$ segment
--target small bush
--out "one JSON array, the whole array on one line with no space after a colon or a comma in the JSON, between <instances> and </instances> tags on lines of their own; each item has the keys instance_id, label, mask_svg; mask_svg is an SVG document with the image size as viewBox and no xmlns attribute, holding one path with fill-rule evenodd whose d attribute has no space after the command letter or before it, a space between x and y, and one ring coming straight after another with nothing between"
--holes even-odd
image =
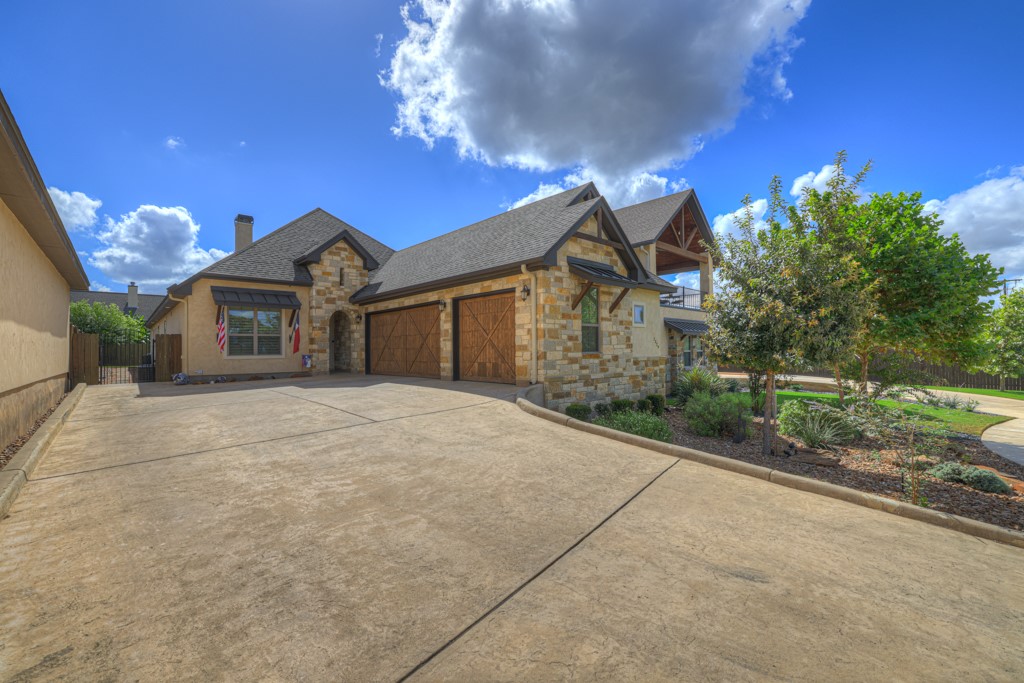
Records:
<instances>
[{"instance_id":1,"label":"small bush","mask_svg":"<svg viewBox=\"0 0 1024 683\"><path fill-rule=\"evenodd\" d=\"M738 380L734 378L729 378L724 380L725 388L726 393L739 393L741 386Z\"/></svg>"},{"instance_id":2,"label":"small bush","mask_svg":"<svg viewBox=\"0 0 1024 683\"><path fill-rule=\"evenodd\" d=\"M634 410L634 401L627 399L615 399L611 401L611 412L622 412Z\"/></svg>"},{"instance_id":3,"label":"small bush","mask_svg":"<svg viewBox=\"0 0 1024 683\"><path fill-rule=\"evenodd\" d=\"M738 394L726 394L714 396L707 392L700 392L693 395L684 407L683 414L691 431L702 436L717 437L726 434L734 434L741 428L746 435L750 431L751 419L745 397Z\"/></svg>"},{"instance_id":4,"label":"small bush","mask_svg":"<svg viewBox=\"0 0 1024 683\"><path fill-rule=\"evenodd\" d=\"M603 417L611 414L612 408L610 404L606 403L599 403L594 405L593 409L598 417Z\"/></svg>"},{"instance_id":5,"label":"small bush","mask_svg":"<svg viewBox=\"0 0 1024 683\"><path fill-rule=\"evenodd\" d=\"M589 420L592 411L589 405L580 403L574 403L566 406L565 413L569 416L578 420L585 421Z\"/></svg>"},{"instance_id":6,"label":"small bush","mask_svg":"<svg viewBox=\"0 0 1024 683\"><path fill-rule=\"evenodd\" d=\"M672 431L667 422L662 418L649 413L638 412L630 410L615 412L605 417L599 417L593 423L627 433L664 442L672 442Z\"/></svg>"},{"instance_id":7,"label":"small bush","mask_svg":"<svg viewBox=\"0 0 1024 683\"><path fill-rule=\"evenodd\" d=\"M852 417L844 410L802 400L785 402L779 411L778 424L779 432L788 436L798 438L808 446L814 448L849 443L858 437L860 433Z\"/></svg>"},{"instance_id":8,"label":"small bush","mask_svg":"<svg viewBox=\"0 0 1024 683\"><path fill-rule=\"evenodd\" d=\"M797 383L793 383L788 385L788 389L795 392L799 392L803 390L803 388L802 384Z\"/></svg>"},{"instance_id":9,"label":"small bush","mask_svg":"<svg viewBox=\"0 0 1024 683\"><path fill-rule=\"evenodd\" d=\"M955 395L945 395L933 394L927 393L923 398L921 402L928 406L970 412L974 412L980 403L976 400L963 398Z\"/></svg>"},{"instance_id":10,"label":"small bush","mask_svg":"<svg viewBox=\"0 0 1024 683\"><path fill-rule=\"evenodd\" d=\"M665 396L658 394L652 394L647 396L647 400L650 402L652 407L651 412L654 414L659 416L664 414L666 406L666 400Z\"/></svg>"},{"instance_id":11,"label":"small bush","mask_svg":"<svg viewBox=\"0 0 1024 683\"><path fill-rule=\"evenodd\" d=\"M682 373L674 386L674 394L684 403L692 396L697 393L704 392L714 396L724 393L728 389L725 381L712 371L706 368L698 366Z\"/></svg>"},{"instance_id":12,"label":"small bush","mask_svg":"<svg viewBox=\"0 0 1024 683\"><path fill-rule=\"evenodd\" d=\"M649 399L643 398L645 399L639 399L636 404L636 410L640 412L653 413L653 405Z\"/></svg>"},{"instance_id":13,"label":"small bush","mask_svg":"<svg viewBox=\"0 0 1024 683\"><path fill-rule=\"evenodd\" d=\"M1012 492L1012 488L995 473L972 466L954 462L944 462L928 470L928 474L938 479L945 481L965 484L978 490L993 493L1007 494Z\"/></svg>"}]
</instances>

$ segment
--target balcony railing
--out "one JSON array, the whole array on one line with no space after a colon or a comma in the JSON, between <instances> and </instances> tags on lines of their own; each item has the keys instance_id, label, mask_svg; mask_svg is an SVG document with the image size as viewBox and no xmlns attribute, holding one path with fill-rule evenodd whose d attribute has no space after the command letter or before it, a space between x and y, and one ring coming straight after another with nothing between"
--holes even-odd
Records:
<instances>
[{"instance_id":1,"label":"balcony railing","mask_svg":"<svg viewBox=\"0 0 1024 683\"><path fill-rule=\"evenodd\" d=\"M666 306L690 310L702 310L702 305L707 293L700 290L683 287L679 287L675 294L663 294L661 297L661 305Z\"/></svg>"}]
</instances>

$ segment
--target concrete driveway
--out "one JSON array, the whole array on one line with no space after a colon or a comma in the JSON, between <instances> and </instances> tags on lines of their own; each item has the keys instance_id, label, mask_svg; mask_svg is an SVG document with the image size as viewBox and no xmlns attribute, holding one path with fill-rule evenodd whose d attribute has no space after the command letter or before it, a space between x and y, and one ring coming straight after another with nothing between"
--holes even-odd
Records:
<instances>
[{"instance_id":1,"label":"concrete driveway","mask_svg":"<svg viewBox=\"0 0 1024 683\"><path fill-rule=\"evenodd\" d=\"M0 680L458 680L1019 680L1024 678L1024 551L962 534L620 444L528 416L508 401L510 387L358 378L185 387L161 385L91 387L0 528Z\"/></svg>"}]
</instances>

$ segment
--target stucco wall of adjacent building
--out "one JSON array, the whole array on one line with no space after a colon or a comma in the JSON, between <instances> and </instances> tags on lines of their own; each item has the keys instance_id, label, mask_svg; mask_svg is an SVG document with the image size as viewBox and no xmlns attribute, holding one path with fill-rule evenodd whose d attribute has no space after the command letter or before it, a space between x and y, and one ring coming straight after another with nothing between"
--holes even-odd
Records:
<instances>
[{"instance_id":1,"label":"stucco wall of adjacent building","mask_svg":"<svg viewBox=\"0 0 1024 683\"><path fill-rule=\"evenodd\" d=\"M309 321L302 322L299 352L292 354L292 346L288 339L290 310L284 310L282 317L282 356L233 357L221 352L216 343L216 326L217 306L214 302L210 287L219 286L295 292L302 306L301 315L308 318L310 287L242 282L231 280L201 279L192 284L192 294L187 297L187 332L183 340L183 370L195 379L205 376L270 375L286 375L307 372L302 366L302 355L309 352ZM181 309L186 304L178 304L175 310Z\"/></svg>"},{"instance_id":2,"label":"stucco wall of adjacent building","mask_svg":"<svg viewBox=\"0 0 1024 683\"><path fill-rule=\"evenodd\" d=\"M0 449L28 430L39 416L55 403L64 392L69 358L69 286L5 203L0 199Z\"/></svg>"}]
</instances>

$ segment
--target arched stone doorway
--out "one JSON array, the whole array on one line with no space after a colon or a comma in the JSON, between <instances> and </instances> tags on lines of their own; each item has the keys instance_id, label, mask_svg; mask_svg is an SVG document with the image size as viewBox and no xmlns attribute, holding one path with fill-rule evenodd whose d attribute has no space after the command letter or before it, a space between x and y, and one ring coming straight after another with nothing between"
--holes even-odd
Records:
<instances>
[{"instance_id":1,"label":"arched stone doorway","mask_svg":"<svg viewBox=\"0 0 1024 683\"><path fill-rule=\"evenodd\" d=\"M350 324L347 313L338 310L332 316L330 320L330 372L351 372L352 343Z\"/></svg>"}]
</instances>

